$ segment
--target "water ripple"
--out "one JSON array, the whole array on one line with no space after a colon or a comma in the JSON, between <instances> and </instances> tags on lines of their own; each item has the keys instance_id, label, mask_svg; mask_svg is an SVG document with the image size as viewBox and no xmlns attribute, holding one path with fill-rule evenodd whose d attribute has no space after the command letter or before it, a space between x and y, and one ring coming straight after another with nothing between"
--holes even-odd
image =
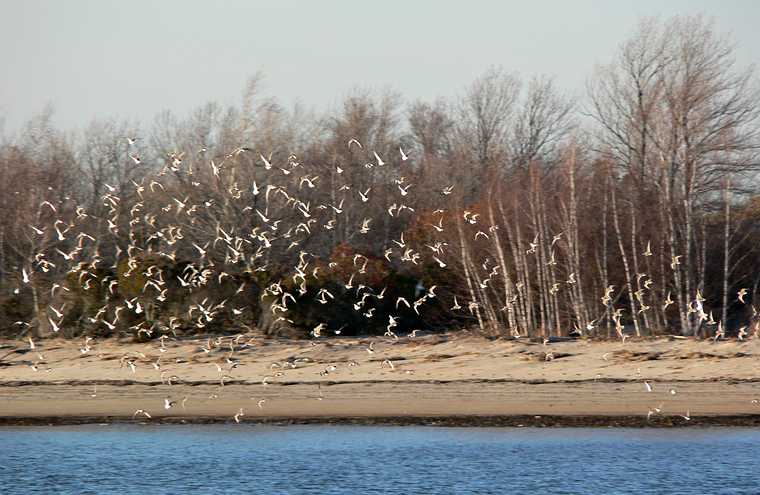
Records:
<instances>
[{"instance_id":1,"label":"water ripple","mask_svg":"<svg viewBox=\"0 0 760 495\"><path fill-rule=\"evenodd\" d=\"M504 493L585 494L612 493L674 493L757 494L760 483L752 464L760 457L760 429L716 428L672 430L624 429L524 429L321 426L266 427L249 425L139 426L117 425L66 427L7 427L0 430L0 492L6 495L37 493L79 494L272 493L294 494L455 493L500 494Z\"/></svg>"}]
</instances>

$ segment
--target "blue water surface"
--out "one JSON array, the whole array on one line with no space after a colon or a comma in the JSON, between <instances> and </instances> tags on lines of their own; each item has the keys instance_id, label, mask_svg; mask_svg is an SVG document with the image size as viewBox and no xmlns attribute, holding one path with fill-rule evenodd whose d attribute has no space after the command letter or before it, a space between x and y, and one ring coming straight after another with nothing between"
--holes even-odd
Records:
<instances>
[{"instance_id":1,"label":"blue water surface","mask_svg":"<svg viewBox=\"0 0 760 495\"><path fill-rule=\"evenodd\" d=\"M74 494L205 494L209 493L318 494L411 493L428 494L490 493L591 494L658 493L663 494L760 494L760 429L736 428L642 429L564 428L473 428L346 426L262 426L236 425L118 425L63 427L0 427L0 493L7 495L37 493Z\"/></svg>"}]
</instances>

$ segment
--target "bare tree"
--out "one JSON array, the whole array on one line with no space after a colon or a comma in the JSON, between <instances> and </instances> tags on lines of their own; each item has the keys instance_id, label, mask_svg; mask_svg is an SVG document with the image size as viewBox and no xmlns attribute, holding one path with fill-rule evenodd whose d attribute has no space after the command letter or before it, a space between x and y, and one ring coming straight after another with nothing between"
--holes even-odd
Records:
<instances>
[{"instance_id":1,"label":"bare tree","mask_svg":"<svg viewBox=\"0 0 760 495\"><path fill-rule=\"evenodd\" d=\"M492 67L470 85L459 102L458 121L458 133L462 143L466 143L476 163L483 169L504 162L507 156L506 149L511 118L519 97L520 83L518 77L500 68Z\"/></svg>"},{"instance_id":2,"label":"bare tree","mask_svg":"<svg viewBox=\"0 0 760 495\"><path fill-rule=\"evenodd\" d=\"M528 85L527 90L519 109L516 113L509 137L510 161L514 166L525 168L534 160L538 160L546 167L551 167L559 161L560 157L558 151L560 145L574 127L573 114L574 105L573 101L559 93L552 78L544 77L534 77Z\"/></svg>"}]
</instances>

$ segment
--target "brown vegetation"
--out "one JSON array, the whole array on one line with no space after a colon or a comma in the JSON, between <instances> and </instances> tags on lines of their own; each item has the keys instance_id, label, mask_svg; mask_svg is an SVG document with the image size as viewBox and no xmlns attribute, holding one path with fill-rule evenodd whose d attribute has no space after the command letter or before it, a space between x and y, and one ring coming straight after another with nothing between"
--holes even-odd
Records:
<instances>
[{"instance_id":1,"label":"brown vegetation","mask_svg":"<svg viewBox=\"0 0 760 495\"><path fill-rule=\"evenodd\" d=\"M10 336L61 331L64 335L130 333L141 339L164 334L258 328L269 334L306 335L320 324L329 332L376 333L473 325L489 335L545 337L582 333L623 336L679 332L692 335L757 331L759 322L752 306L760 285L760 214L757 182L760 129L757 82L753 72L735 66L732 46L700 17L642 22L636 35L621 47L616 59L589 78L589 103L583 108L561 94L553 80L537 77L524 86L518 76L495 68L486 72L453 101L401 103L397 94L359 91L346 97L340 109L318 117L260 96L255 79L246 90L240 107L202 106L184 120L163 113L151 128L138 129L122 121L97 121L78 135L55 130L48 113L33 119L19 135L0 144L0 331ZM399 308L398 298L421 303Z\"/></svg>"}]
</instances>

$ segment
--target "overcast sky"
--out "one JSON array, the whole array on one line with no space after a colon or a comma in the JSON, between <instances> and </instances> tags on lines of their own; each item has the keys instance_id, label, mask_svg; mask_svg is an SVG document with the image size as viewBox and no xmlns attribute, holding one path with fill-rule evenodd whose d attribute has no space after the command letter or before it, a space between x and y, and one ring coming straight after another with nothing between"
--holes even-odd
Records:
<instances>
[{"instance_id":1,"label":"overcast sky","mask_svg":"<svg viewBox=\"0 0 760 495\"><path fill-rule=\"evenodd\" d=\"M409 99L454 95L490 65L500 65L523 74L550 74L568 91L580 94L595 65L608 62L621 42L632 33L640 16L701 12L715 19L719 31L729 33L738 44L737 60L743 64L760 62L760 1L651 0L619 1L586 0L562 1L399 0L367 1L262 1L0 0L0 120L5 120L5 132L12 131L50 103L55 109L55 122L66 129L82 127L95 117L119 116L149 123L159 111L167 109L183 114L206 101L237 102L247 79L261 69L265 75L265 91L287 104L298 101L318 109L328 108L355 86L392 87Z\"/></svg>"}]
</instances>

